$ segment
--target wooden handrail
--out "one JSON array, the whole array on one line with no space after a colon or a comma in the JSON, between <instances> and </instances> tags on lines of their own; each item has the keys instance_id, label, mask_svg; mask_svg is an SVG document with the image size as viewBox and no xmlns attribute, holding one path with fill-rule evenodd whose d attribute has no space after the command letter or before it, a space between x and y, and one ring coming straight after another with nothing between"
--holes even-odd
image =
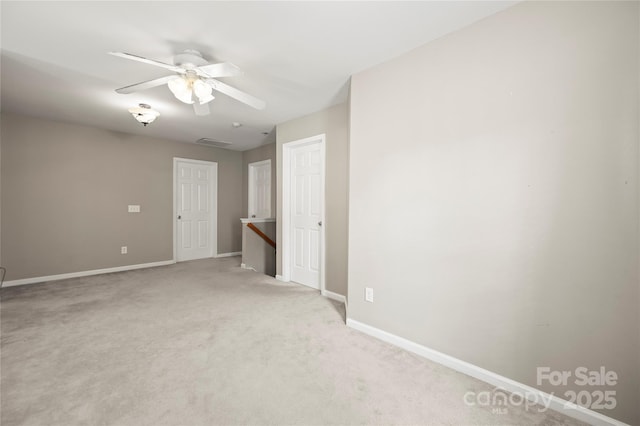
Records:
<instances>
[{"instance_id":1,"label":"wooden handrail","mask_svg":"<svg viewBox=\"0 0 640 426\"><path fill-rule=\"evenodd\" d=\"M252 223L247 223L247 227L251 229L266 242L270 245L275 249L276 247L276 243L272 240L258 228Z\"/></svg>"}]
</instances>

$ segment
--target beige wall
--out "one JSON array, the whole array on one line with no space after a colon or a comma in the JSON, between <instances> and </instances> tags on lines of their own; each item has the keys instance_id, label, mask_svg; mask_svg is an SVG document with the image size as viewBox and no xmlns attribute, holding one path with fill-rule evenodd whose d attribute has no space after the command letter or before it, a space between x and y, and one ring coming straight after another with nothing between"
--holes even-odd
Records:
<instances>
[{"instance_id":1,"label":"beige wall","mask_svg":"<svg viewBox=\"0 0 640 426\"><path fill-rule=\"evenodd\" d=\"M241 251L242 167L242 153L221 149L130 135L87 127L10 114L1 114L2 162L2 266L7 267L7 280L35 277L168 260L173 259L172 208L172 178L173 156L218 162L218 253ZM140 204L142 212L138 214L127 214L127 204ZM128 245L128 255L120 255L120 246Z\"/></svg>"},{"instance_id":2,"label":"beige wall","mask_svg":"<svg viewBox=\"0 0 640 426\"><path fill-rule=\"evenodd\" d=\"M277 246L281 247L282 241L281 218L282 173L282 144L321 134L326 134L325 228L326 250L326 274L325 281L327 290L346 296L347 290L347 247L348 215L348 117L347 104L343 103L316 113L278 125L276 130L277 148L277 184L278 192L277 231ZM282 274L281 249L276 252L276 266L277 274Z\"/></svg>"},{"instance_id":3,"label":"beige wall","mask_svg":"<svg viewBox=\"0 0 640 426\"><path fill-rule=\"evenodd\" d=\"M603 366L618 373L617 409L602 413L633 424L640 424L639 279L638 275L639 27L639 2L525 2L384 64L353 76L351 90L349 262L349 317L562 397L565 387L536 386L536 368L547 366L555 370L596 369ZM375 303L364 303L364 287L374 288Z\"/></svg>"},{"instance_id":4,"label":"beige wall","mask_svg":"<svg viewBox=\"0 0 640 426\"><path fill-rule=\"evenodd\" d=\"M248 167L250 163L271 159L271 217L275 217L277 209L276 196L276 171L277 167L276 160L276 145L275 140L273 142L253 149L242 152L242 158L243 162L242 167L242 213L243 217L248 217Z\"/></svg>"}]
</instances>

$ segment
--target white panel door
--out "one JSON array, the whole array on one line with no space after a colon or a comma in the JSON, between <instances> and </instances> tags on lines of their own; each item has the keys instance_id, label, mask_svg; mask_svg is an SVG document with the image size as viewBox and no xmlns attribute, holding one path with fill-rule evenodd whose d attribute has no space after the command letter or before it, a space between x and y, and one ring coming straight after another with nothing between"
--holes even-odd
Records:
<instances>
[{"instance_id":1,"label":"white panel door","mask_svg":"<svg viewBox=\"0 0 640 426\"><path fill-rule=\"evenodd\" d=\"M184 160L178 160L176 164L176 196L177 230L176 235L177 241L176 260L181 261L205 258L214 256L212 244L213 229L214 225L212 211L214 204L213 174L215 170L212 165Z\"/></svg>"},{"instance_id":2,"label":"white panel door","mask_svg":"<svg viewBox=\"0 0 640 426\"><path fill-rule=\"evenodd\" d=\"M249 198L248 203L249 211L248 213L251 218L271 218L271 160L267 160L249 164L249 183L248 194Z\"/></svg>"},{"instance_id":3,"label":"white panel door","mask_svg":"<svg viewBox=\"0 0 640 426\"><path fill-rule=\"evenodd\" d=\"M314 143L292 149L290 158L291 164L290 201L291 213L291 280L320 290L321 241L320 230L323 209L322 202L322 163L320 143Z\"/></svg>"}]
</instances>

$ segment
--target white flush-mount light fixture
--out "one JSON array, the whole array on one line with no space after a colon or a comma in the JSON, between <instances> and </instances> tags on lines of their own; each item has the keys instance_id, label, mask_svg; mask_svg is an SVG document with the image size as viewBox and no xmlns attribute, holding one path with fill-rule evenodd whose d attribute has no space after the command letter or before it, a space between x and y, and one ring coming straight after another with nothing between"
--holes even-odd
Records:
<instances>
[{"instance_id":1,"label":"white flush-mount light fixture","mask_svg":"<svg viewBox=\"0 0 640 426\"><path fill-rule=\"evenodd\" d=\"M149 124L153 122L160 114L160 113L154 110L147 104L140 103L138 107L133 107L128 110L138 122L142 123L145 127Z\"/></svg>"}]
</instances>

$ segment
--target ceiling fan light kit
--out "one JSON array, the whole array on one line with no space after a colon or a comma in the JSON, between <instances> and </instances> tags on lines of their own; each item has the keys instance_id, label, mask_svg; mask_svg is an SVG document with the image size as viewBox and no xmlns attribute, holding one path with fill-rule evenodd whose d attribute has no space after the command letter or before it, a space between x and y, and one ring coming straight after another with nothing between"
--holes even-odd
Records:
<instances>
[{"instance_id":1,"label":"ceiling fan light kit","mask_svg":"<svg viewBox=\"0 0 640 426\"><path fill-rule=\"evenodd\" d=\"M160 114L159 112L152 109L149 105L141 103L138 107L134 107L127 110L132 114L135 119L146 127L146 126L154 121Z\"/></svg>"},{"instance_id":2,"label":"ceiling fan light kit","mask_svg":"<svg viewBox=\"0 0 640 426\"><path fill-rule=\"evenodd\" d=\"M175 79L169 80L167 84L170 90L177 99L187 104L193 104L191 89L187 80L181 77L176 77Z\"/></svg>"},{"instance_id":3,"label":"ceiling fan light kit","mask_svg":"<svg viewBox=\"0 0 640 426\"><path fill-rule=\"evenodd\" d=\"M200 104L204 104L210 102L215 98L212 94L212 87L201 80L198 79L193 82L193 92L195 96L199 99Z\"/></svg>"},{"instance_id":4,"label":"ceiling fan light kit","mask_svg":"<svg viewBox=\"0 0 640 426\"><path fill-rule=\"evenodd\" d=\"M202 105L211 101L215 98L212 94L212 87L201 80L196 76L193 78L187 74L186 76L177 76L173 79L169 80L167 84L170 90L177 99L186 104L192 104L196 101Z\"/></svg>"}]
</instances>

